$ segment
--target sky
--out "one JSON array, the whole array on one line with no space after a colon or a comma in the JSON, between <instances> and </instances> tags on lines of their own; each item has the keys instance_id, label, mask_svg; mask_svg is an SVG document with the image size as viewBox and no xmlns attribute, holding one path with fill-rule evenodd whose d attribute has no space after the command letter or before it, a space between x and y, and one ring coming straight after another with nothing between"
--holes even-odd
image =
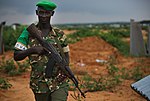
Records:
<instances>
[{"instance_id":1,"label":"sky","mask_svg":"<svg viewBox=\"0 0 150 101\"><path fill-rule=\"evenodd\" d=\"M52 24L57 24L76 23L93 23L112 22L125 21L129 22L131 20L129 19L134 19L137 21L146 20L150 20L150 0L51 0L57 4L57 8L55 9L55 13L53 17L52 18ZM39 0L0 0L0 22L5 21L7 25L14 24L12 23L30 24L38 21L35 11L37 9L36 4Z\"/></svg>"}]
</instances>

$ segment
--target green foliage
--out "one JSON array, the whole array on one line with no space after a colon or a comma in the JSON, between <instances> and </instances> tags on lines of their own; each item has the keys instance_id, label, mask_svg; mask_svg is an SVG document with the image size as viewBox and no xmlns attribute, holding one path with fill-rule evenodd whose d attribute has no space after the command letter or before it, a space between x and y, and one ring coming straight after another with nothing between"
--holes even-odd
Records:
<instances>
[{"instance_id":1,"label":"green foliage","mask_svg":"<svg viewBox=\"0 0 150 101\"><path fill-rule=\"evenodd\" d=\"M123 67L123 68L120 69L121 74L121 78L124 79L131 79L130 77L131 73L130 75L131 71L132 70L127 70L127 69Z\"/></svg>"},{"instance_id":2,"label":"green foliage","mask_svg":"<svg viewBox=\"0 0 150 101\"><path fill-rule=\"evenodd\" d=\"M3 78L0 78L0 89L7 89L12 87L12 86L8 81Z\"/></svg>"},{"instance_id":3,"label":"green foliage","mask_svg":"<svg viewBox=\"0 0 150 101\"><path fill-rule=\"evenodd\" d=\"M67 35L68 39L69 44L70 43L74 43L78 41L80 41L80 39L84 37L95 36L99 36L107 42L111 44L111 45L115 47L124 55L128 56L129 54L129 45L123 41L122 40L123 37L129 37L129 30L127 29L119 29L121 30L117 29L119 30L115 29L113 31L113 29L109 31L111 32L107 33L104 33L100 34L99 31L99 29L94 29L88 28L90 29L86 28L82 28L80 29L76 32L72 34Z\"/></svg>"},{"instance_id":4,"label":"green foliage","mask_svg":"<svg viewBox=\"0 0 150 101\"><path fill-rule=\"evenodd\" d=\"M121 40L121 39L116 36L112 35L114 34L108 33L102 33L104 34L100 34L100 37L105 40L105 41L109 43L113 46L117 48L122 54L128 56L129 54L129 45Z\"/></svg>"},{"instance_id":5,"label":"green foliage","mask_svg":"<svg viewBox=\"0 0 150 101\"><path fill-rule=\"evenodd\" d=\"M136 67L133 69L119 68L111 63L109 64L108 64L107 68L108 74L106 75L99 75L99 77L95 78L94 78L91 76L87 74L83 76L83 77L79 79L80 83L79 87L82 89L84 89L90 92L98 91L107 90L111 91L114 87L122 83L123 80L131 80L131 79L136 81L142 79L140 78L144 77L144 73L142 71L140 67ZM70 85L70 89L68 90L74 90L72 91L76 90L74 88L75 86L72 82Z\"/></svg>"},{"instance_id":6,"label":"green foliage","mask_svg":"<svg viewBox=\"0 0 150 101\"><path fill-rule=\"evenodd\" d=\"M145 75L144 74L141 69L140 67L135 67L131 72L131 77L130 78L135 80L136 81L141 80L139 79L143 79L141 78Z\"/></svg>"},{"instance_id":7,"label":"green foliage","mask_svg":"<svg viewBox=\"0 0 150 101\"><path fill-rule=\"evenodd\" d=\"M117 69L117 67L113 65L109 65L108 67L107 65L108 72L110 75L115 76L117 73L118 75L119 69L118 67Z\"/></svg>"},{"instance_id":8,"label":"green foliage","mask_svg":"<svg viewBox=\"0 0 150 101\"><path fill-rule=\"evenodd\" d=\"M87 75L83 77L83 81L84 81L83 87L86 89L89 89L87 90L92 92L93 91L99 91L103 90L102 83L102 78L98 78L98 79L93 78L88 75Z\"/></svg>"},{"instance_id":9,"label":"green foliage","mask_svg":"<svg viewBox=\"0 0 150 101\"><path fill-rule=\"evenodd\" d=\"M130 37L130 33L129 30L121 30L117 29L119 30L111 30L110 33L115 36L120 38L125 37Z\"/></svg>"},{"instance_id":10,"label":"green foliage","mask_svg":"<svg viewBox=\"0 0 150 101\"><path fill-rule=\"evenodd\" d=\"M1 65L0 64L0 69L3 70L3 71L11 76L18 75L26 71L29 67L29 63L26 61L22 63L16 62L16 65L15 62L13 59L5 60L5 59L4 57L0 63Z\"/></svg>"},{"instance_id":11,"label":"green foliage","mask_svg":"<svg viewBox=\"0 0 150 101\"><path fill-rule=\"evenodd\" d=\"M112 64L110 64L107 66L108 74L107 78L105 82L105 86L108 90L109 87L109 89L114 87L122 82L121 74L120 73L120 69L114 65Z\"/></svg>"},{"instance_id":12,"label":"green foliage","mask_svg":"<svg viewBox=\"0 0 150 101\"><path fill-rule=\"evenodd\" d=\"M69 44L70 43L74 43L78 41L82 38L84 37L95 36L99 35L99 34L98 30L96 30L81 28L83 29L81 29L76 32L72 34L67 35L68 39Z\"/></svg>"},{"instance_id":13,"label":"green foliage","mask_svg":"<svg viewBox=\"0 0 150 101\"><path fill-rule=\"evenodd\" d=\"M4 45L6 52L8 50L12 50L16 42L18 37L19 37L23 30L25 26L21 25L23 26L18 26L16 30L15 30L10 26L5 26L3 31Z\"/></svg>"},{"instance_id":14,"label":"green foliage","mask_svg":"<svg viewBox=\"0 0 150 101\"><path fill-rule=\"evenodd\" d=\"M140 67L134 67L134 68L130 70L130 69L123 68L119 68L113 65L110 65L106 68L108 69L108 73L117 79L118 78L120 78L120 80L123 79L131 79L136 81L142 79L142 78L144 75L144 74L141 69Z\"/></svg>"}]
</instances>

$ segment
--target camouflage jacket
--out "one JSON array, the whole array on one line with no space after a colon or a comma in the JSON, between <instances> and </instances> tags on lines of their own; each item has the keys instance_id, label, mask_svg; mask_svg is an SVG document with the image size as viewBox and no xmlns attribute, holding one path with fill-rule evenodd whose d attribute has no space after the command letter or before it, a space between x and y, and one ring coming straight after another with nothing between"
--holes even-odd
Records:
<instances>
[{"instance_id":1,"label":"camouflage jacket","mask_svg":"<svg viewBox=\"0 0 150 101\"><path fill-rule=\"evenodd\" d=\"M57 82L57 79L59 79L59 75L63 73L62 72L57 64L55 64L52 73L52 77L50 78L46 78L45 75L45 71L47 63L49 59L50 58L46 55L43 55L33 54L29 56L29 58L30 64L32 68L30 78L30 87L34 92L39 93L45 93L49 91L53 92L55 90L59 89L61 87L68 85L68 84L65 80L61 82ZM57 38L59 41L62 47L64 52L69 52L69 46L68 46L65 34L60 29L56 28L52 28L52 31L45 37L43 37L43 39L52 44L53 44L58 51L59 53L59 50L56 42L54 38L54 36L57 36ZM29 36L29 32L25 29L22 33L18 39L16 44L15 46L15 50L25 50L31 47L36 46L40 46L39 42L34 38L30 37Z\"/></svg>"}]
</instances>

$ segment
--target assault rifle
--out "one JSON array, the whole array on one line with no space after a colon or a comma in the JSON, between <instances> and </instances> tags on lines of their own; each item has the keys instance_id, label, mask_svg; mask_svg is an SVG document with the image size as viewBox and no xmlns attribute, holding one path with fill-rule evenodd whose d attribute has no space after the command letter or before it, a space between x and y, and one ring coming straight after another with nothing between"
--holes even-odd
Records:
<instances>
[{"instance_id":1,"label":"assault rifle","mask_svg":"<svg viewBox=\"0 0 150 101\"><path fill-rule=\"evenodd\" d=\"M40 35L43 33L37 29L34 23L30 25L27 29L27 30L31 35L32 37L36 38L43 47L50 53L51 53L52 58L54 59L56 63L58 63L59 66L61 70L65 73L68 78L72 80L76 87L84 98L85 98L85 95L81 90L78 85L78 80L76 79L69 66L65 65L67 64L66 60L62 58L58 52L52 44L48 43L44 40L43 39Z\"/></svg>"}]
</instances>

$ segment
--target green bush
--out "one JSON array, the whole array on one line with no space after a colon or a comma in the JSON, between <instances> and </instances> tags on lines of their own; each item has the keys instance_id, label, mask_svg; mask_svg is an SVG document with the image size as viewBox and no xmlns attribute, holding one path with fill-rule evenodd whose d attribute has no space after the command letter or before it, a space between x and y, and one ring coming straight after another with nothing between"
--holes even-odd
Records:
<instances>
[{"instance_id":1,"label":"green bush","mask_svg":"<svg viewBox=\"0 0 150 101\"><path fill-rule=\"evenodd\" d=\"M78 41L80 41L81 38L92 36L98 36L99 35L99 31L97 30L87 29L83 28L81 29L76 32L72 34L67 35L68 39L69 44L70 43L74 43Z\"/></svg>"},{"instance_id":2,"label":"green bush","mask_svg":"<svg viewBox=\"0 0 150 101\"><path fill-rule=\"evenodd\" d=\"M76 32L72 34L67 35L68 39L69 44L70 43L74 43L78 41L80 41L80 39L84 37L95 36L99 36L107 42L111 44L111 45L115 47L124 55L128 56L129 54L129 45L123 41L122 42L122 37L129 37L129 30L125 31L121 30L114 29L116 30L111 30L110 33L104 33L100 34L99 31L99 29L92 29L82 28Z\"/></svg>"},{"instance_id":3,"label":"green bush","mask_svg":"<svg viewBox=\"0 0 150 101\"><path fill-rule=\"evenodd\" d=\"M104 89L102 88L104 88L102 84L104 84L102 82L102 78L97 78L99 79L92 78L88 80L84 80L84 79L83 77L84 83L84 85L86 89L89 89L87 90L91 92L96 91L100 91Z\"/></svg>"},{"instance_id":4,"label":"green bush","mask_svg":"<svg viewBox=\"0 0 150 101\"><path fill-rule=\"evenodd\" d=\"M114 29L116 30L111 30L110 33L111 34L115 36L120 38L125 37L130 37L130 33L129 30L123 31L125 30L121 30L117 29L119 30Z\"/></svg>"},{"instance_id":5,"label":"green bush","mask_svg":"<svg viewBox=\"0 0 150 101\"><path fill-rule=\"evenodd\" d=\"M143 73L144 74L141 69L140 67L136 67L131 71L131 75L130 79L132 79L136 81L140 80L141 78L142 80L143 75L144 77Z\"/></svg>"},{"instance_id":6,"label":"green bush","mask_svg":"<svg viewBox=\"0 0 150 101\"><path fill-rule=\"evenodd\" d=\"M12 87L12 85L6 80L2 78L0 78L0 89L7 89Z\"/></svg>"},{"instance_id":7,"label":"green bush","mask_svg":"<svg viewBox=\"0 0 150 101\"><path fill-rule=\"evenodd\" d=\"M13 49L18 37L19 37L23 30L25 26L21 25L23 26L18 26L16 30L15 30L10 26L5 26L3 30L3 33L4 45L6 52L8 50L12 50Z\"/></svg>"},{"instance_id":8,"label":"green bush","mask_svg":"<svg viewBox=\"0 0 150 101\"><path fill-rule=\"evenodd\" d=\"M4 57L0 63L1 65L0 64L0 69L11 76L18 75L26 71L29 67L29 63L27 61L20 63L18 62L17 61L15 66L15 61L13 59L5 60L5 59Z\"/></svg>"},{"instance_id":9,"label":"green bush","mask_svg":"<svg viewBox=\"0 0 150 101\"><path fill-rule=\"evenodd\" d=\"M94 78L91 76L87 74L82 77L79 79L77 80L81 82L80 83L79 88L87 90L89 92L100 91L104 90L108 90L110 91L115 87L123 82L123 80L131 80L131 79L136 81L142 79L140 78L144 77L144 73L142 71L140 67L135 67L132 69L123 68L119 68L116 66L110 63L111 64L108 64L107 68L108 74L106 75L99 75L99 77L95 78ZM70 85L70 89L68 90L74 90L72 91L76 90L74 88L75 86L72 82Z\"/></svg>"},{"instance_id":10,"label":"green bush","mask_svg":"<svg viewBox=\"0 0 150 101\"><path fill-rule=\"evenodd\" d=\"M104 34L100 34L100 37L105 40L105 41L109 43L113 46L117 48L122 54L128 56L129 54L129 45L121 40L122 39L118 37L113 35L114 34L108 33L102 33Z\"/></svg>"}]
</instances>

